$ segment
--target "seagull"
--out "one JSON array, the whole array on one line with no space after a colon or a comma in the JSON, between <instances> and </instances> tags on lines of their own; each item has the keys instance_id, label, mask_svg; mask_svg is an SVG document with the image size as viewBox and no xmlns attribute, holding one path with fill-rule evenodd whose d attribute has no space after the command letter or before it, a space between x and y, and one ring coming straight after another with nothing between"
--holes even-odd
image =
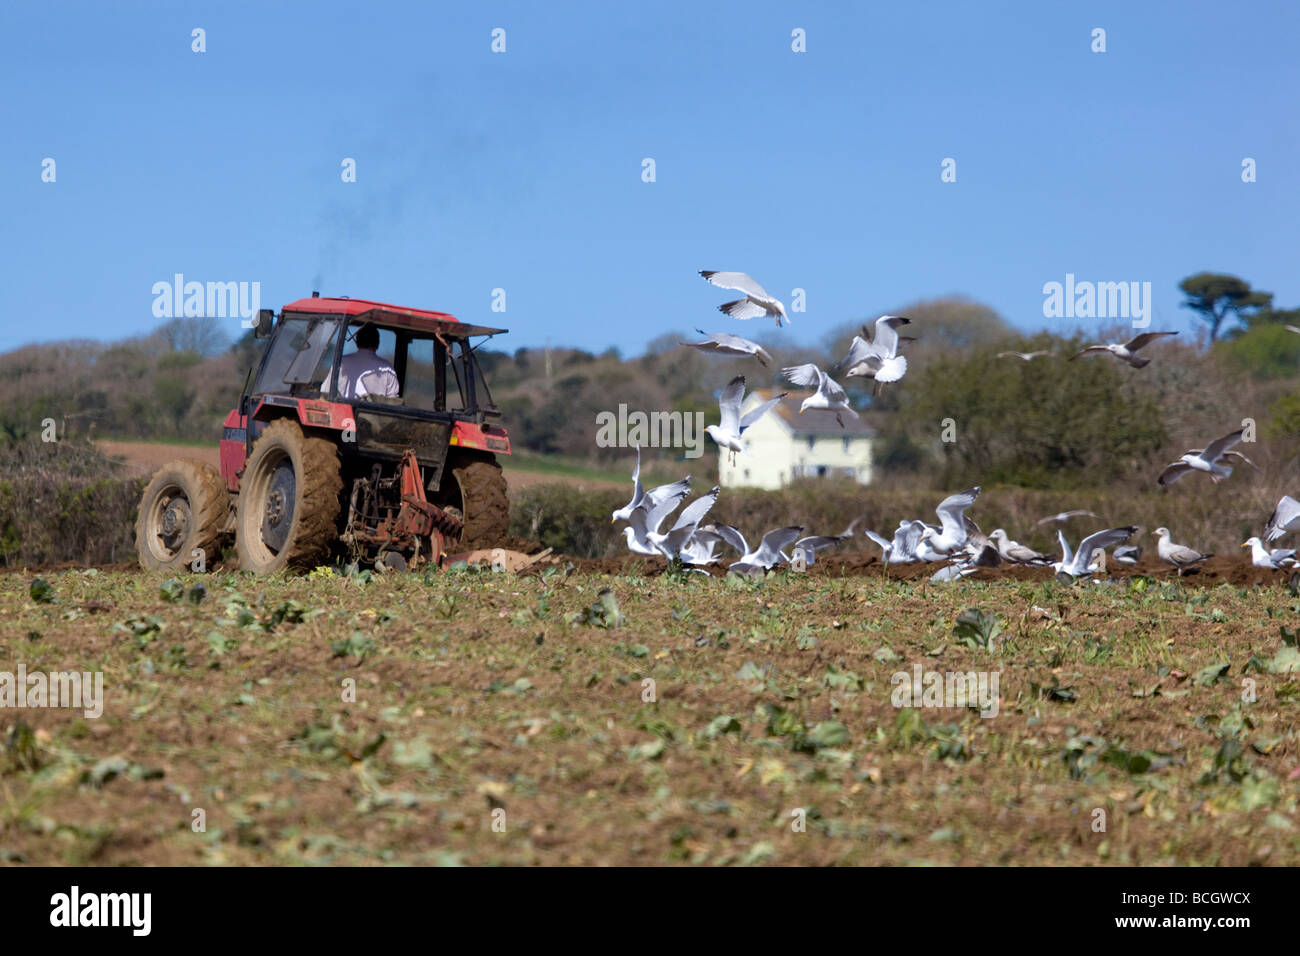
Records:
<instances>
[{"instance_id":1,"label":"seagull","mask_svg":"<svg viewBox=\"0 0 1300 956\"><path fill-rule=\"evenodd\" d=\"M910 323L910 319L901 316L883 315L876 320L873 341L869 342L863 337L867 332L866 326L862 328L863 336L855 336L846 357L840 364L840 368L847 368L846 377L864 377L874 379L877 384L900 381L907 369L907 359L897 353L900 342L896 329L902 325Z\"/></svg>"},{"instance_id":2,"label":"seagull","mask_svg":"<svg viewBox=\"0 0 1300 956\"><path fill-rule=\"evenodd\" d=\"M1054 354L1051 350L1045 349L1028 352L1021 352L1012 350L998 353L997 358L1015 357L1023 361L1028 362L1039 356L1048 356Z\"/></svg>"},{"instance_id":3,"label":"seagull","mask_svg":"<svg viewBox=\"0 0 1300 956\"><path fill-rule=\"evenodd\" d=\"M720 491L719 486L714 486L709 493L701 496L684 507L677 520L667 534L660 536L650 535L651 539L660 552L670 558L680 558L680 552L689 544L695 533L700 522L716 502Z\"/></svg>"},{"instance_id":4,"label":"seagull","mask_svg":"<svg viewBox=\"0 0 1300 956\"><path fill-rule=\"evenodd\" d=\"M1041 525L1051 523L1063 524L1071 518L1085 516L1100 519L1100 516L1093 512L1087 510L1078 509L1060 512L1037 520L1037 524Z\"/></svg>"},{"instance_id":5,"label":"seagull","mask_svg":"<svg viewBox=\"0 0 1300 956\"><path fill-rule=\"evenodd\" d=\"M1257 467L1241 453L1229 450L1241 441L1245 429L1241 429L1213 441L1203 449L1193 449L1181 457L1179 461L1167 465L1158 478L1158 486L1167 487L1192 470L1207 472L1215 484L1232 475L1233 467L1222 460L1227 457L1238 458L1253 467Z\"/></svg>"},{"instance_id":6,"label":"seagull","mask_svg":"<svg viewBox=\"0 0 1300 956\"><path fill-rule=\"evenodd\" d=\"M720 397L720 424L707 426L705 430L718 446L731 452L730 460L734 465L737 452L748 455L740 439L743 432L788 394L784 392L752 409L742 417L740 411L744 392L745 376L737 376L730 381Z\"/></svg>"},{"instance_id":7,"label":"seagull","mask_svg":"<svg viewBox=\"0 0 1300 956\"><path fill-rule=\"evenodd\" d=\"M1142 550L1140 546L1132 545L1126 545L1114 548L1112 553L1114 560L1118 563L1126 565L1135 566L1139 561L1141 556Z\"/></svg>"},{"instance_id":8,"label":"seagull","mask_svg":"<svg viewBox=\"0 0 1300 956\"><path fill-rule=\"evenodd\" d=\"M1052 565L1056 572L1074 578L1092 574L1095 570L1096 552L1127 541L1138 530L1138 526L1126 526L1102 530L1085 537L1081 542L1077 552L1072 551L1062 531L1058 529L1058 540L1062 550L1062 560Z\"/></svg>"},{"instance_id":9,"label":"seagull","mask_svg":"<svg viewBox=\"0 0 1300 956\"><path fill-rule=\"evenodd\" d=\"M1023 564L1041 564L1049 562L1047 556L1022 545L1010 539L1004 529L997 528L988 536L990 541L994 542L1002 558L1011 562Z\"/></svg>"},{"instance_id":10,"label":"seagull","mask_svg":"<svg viewBox=\"0 0 1300 956\"><path fill-rule=\"evenodd\" d=\"M789 318L782 303L771 295L755 280L747 274L739 272L712 271L700 270L700 275L708 282L720 288L742 292L745 298L719 305L719 310L735 319L744 320L765 316L773 317L778 328L784 322L789 325Z\"/></svg>"},{"instance_id":11,"label":"seagull","mask_svg":"<svg viewBox=\"0 0 1300 956\"><path fill-rule=\"evenodd\" d=\"M707 333L700 329L695 329L699 334L707 336L705 341L692 343L682 342L682 346L693 348L703 352L738 356L753 355L765 368L773 357L758 344L731 333Z\"/></svg>"},{"instance_id":12,"label":"seagull","mask_svg":"<svg viewBox=\"0 0 1300 956\"><path fill-rule=\"evenodd\" d=\"M1244 548L1248 547L1252 549L1252 564L1257 567L1280 569L1296 564L1295 556L1297 552L1293 549L1281 549L1269 550L1264 547L1259 537L1255 536L1250 538L1240 546Z\"/></svg>"},{"instance_id":13,"label":"seagull","mask_svg":"<svg viewBox=\"0 0 1300 956\"><path fill-rule=\"evenodd\" d=\"M804 399L800 407L800 414L810 407L834 411L837 422L844 428L843 413L847 412L855 418L859 418L859 413L849 405L847 395L842 387L813 363L784 368L782 371L787 380L793 384L805 388L817 388L816 392Z\"/></svg>"},{"instance_id":14,"label":"seagull","mask_svg":"<svg viewBox=\"0 0 1300 956\"><path fill-rule=\"evenodd\" d=\"M716 525L715 530L729 544L741 553L741 559L729 566L729 570L742 574L751 574L761 570L768 570L786 560L783 551L802 536L803 526L789 526L775 529L768 532L763 536L758 548L751 550L743 535L736 528L726 525Z\"/></svg>"},{"instance_id":15,"label":"seagull","mask_svg":"<svg viewBox=\"0 0 1300 956\"><path fill-rule=\"evenodd\" d=\"M854 536L856 527L863 519L859 517L853 520L844 531L837 535L829 536L809 536L801 538L794 543L792 554L803 553L806 567L815 564L815 555L817 551L823 550L850 539Z\"/></svg>"},{"instance_id":16,"label":"seagull","mask_svg":"<svg viewBox=\"0 0 1300 956\"><path fill-rule=\"evenodd\" d=\"M1153 341L1163 336L1178 335L1177 331L1145 332L1122 344L1115 343L1094 345L1085 348L1071 357L1070 362L1083 355L1094 352L1109 352L1119 359L1127 362L1134 368L1141 368L1149 364L1150 359L1139 357L1135 353Z\"/></svg>"},{"instance_id":17,"label":"seagull","mask_svg":"<svg viewBox=\"0 0 1300 956\"><path fill-rule=\"evenodd\" d=\"M684 564L699 565L705 565L713 563L717 558L715 551L718 544L723 542L723 538L710 526L701 526L696 529L687 542L678 552L678 557Z\"/></svg>"},{"instance_id":18,"label":"seagull","mask_svg":"<svg viewBox=\"0 0 1300 956\"><path fill-rule=\"evenodd\" d=\"M950 555L964 547L969 537L969 533L964 521L964 513L974 502L980 493L980 486L975 486L964 491L945 498L936 509L941 523L941 530L927 526L921 535L921 542L928 544L931 550L945 556Z\"/></svg>"},{"instance_id":19,"label":"seagull","mask_svg":"<svg viewBox=\"0 0 1300 956\"><path fill-rule=\"evenodd\" d=\"M1156 528L1152 533L1158 537L1157 551L1161 559L1175 566L1178 570L1178 576L1181 577L1186 569L1213 556L1212 554L1204 554L1185 546L1174 543L1170 540L1170 533L1166 527Z\"/></svg>"},{"instance_id":20,"label":"seagull","mask_svg":"<svg viewBox=\"0 0 1300 956\"><path fill-rule=\"evenodd\" d=\"M637 463L633 476L634 489L631 501L624 507L612 512L611 523L621 520L629 520L633 511L645 501L647 509L656 503L673 496L682 497L689 492L690 475L679 481L657 487L645 492L640 481L640 469L641 465L640 446L636 446Z\"/></svg>"},{"instance_id":21,"label":"seagull","mask_svg":"<svg viewBox=\"0 0 1300 956\"><path fill-rule=\"evenodd\" d=\"M624 531L628 549L635 553L649 555L660 555L664 553L659 544L665 536L659 533L659 527L667 517L689 493L687 482L676 483L681 488L657 501L647 494L639 505L632 510L627 520L629 525Z\"/></svg>"},{"instance_id":22,"label":"seagull","mask_svg":"<svg viewBox=\"0 0 1300 956\"><path fill-rule=\"evenodd\" d=\"M1265 527L1265 532L1269 542L1275 541L1286 533L1300 530L1300 502L1289 496L1284 495L1277 504Z\"/></svg>"}]
</instances>

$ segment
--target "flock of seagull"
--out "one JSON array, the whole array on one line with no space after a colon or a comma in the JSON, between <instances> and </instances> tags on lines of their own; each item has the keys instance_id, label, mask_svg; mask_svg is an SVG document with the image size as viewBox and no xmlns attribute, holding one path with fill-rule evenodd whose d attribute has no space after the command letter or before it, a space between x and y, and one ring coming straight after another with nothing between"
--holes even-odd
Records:
<instances>
[{"instance_id":1,"label":"flock of seagull","mask_svg":"<svg viewBox=\"0 0 1300 956\"><path fill-rule=\"evenodd\" d=\"M1059 561L1016 542L1000 527L986 535L967 514L982 490L978 485L946 497L936 508L938 525L918 520L902 520L890 539L868 529L863 534L880 547L883 564L943 563L930 580L954 582L977 572L980 568L1014 565L1051 567L1060 579L1071 580L1105 572L1108 560L1121 565L1137 565L1142 548L1127 542L1141 529L1135 525L1108 528L1086 535L1074 550L1060 527L1074 518L1100 518L1091 511L1075 509L1044 517L1037 523L1058 525ZM728 571L744 575L761 575L782 564L812 565L819 552L854 538L860 517L837 535L804 536L801 525L769 530L753 548L739 530L726 524L702 523L720 495L719 486L687 503L667 532L659 529L690 493L690 477L645 491L640 480L641 456L638 446L631 501L613 512L611 521L626 521L626 543L632 553L661 556L696 568L719 561L718 547L730 547L740 554ZM898 350L909 340L897 332L911 321L903 316L883 315L874 322L874 335L864 326L835 370L847 376L873 379L876 387L902 380L908 361ZM738 374L725 386L719 399L721 424L707 426L706 433L734 462L737 454L748 456L742 434L789 394L785 391L742 414L746 378ZM1243 428L1186 453L1163 469L1156 483L1165 488L1192 472L1203 472L1216 484L1230 476L1237 461L1259 469L1234 447L1243 440ZM784 305L745 272L700 271L700 276L713 285L744 295L718 308L733 319L772 318L778 328L790 321ZM1271 549L1265 544L1300 529L1300 501L1284 495L1265 525L1264 534L1244 541L1254 566L1275 569L1300 567L1296 549ZM843 387L815 363L781 369L787 382L812 392L801 404L800 413L811 408L829 410L843 428L845 415L858 418ZM680 344L705 352L754 358L766 368L774 359L757 343L727 332L709 333L696 329L705 340ZM1141 333L1127 342L1091 344L1069 358L1104 352L1138 370L1152 360L1137 353L1150 343L1177 332L1159 331ZM1158 557L1182 573L1213 556L1174 542L1167 527L1154 529ZM1005 351L997 357L1030 361L1053 353L1040 350L1031 352Z\"/></svg>"}]
</instances>

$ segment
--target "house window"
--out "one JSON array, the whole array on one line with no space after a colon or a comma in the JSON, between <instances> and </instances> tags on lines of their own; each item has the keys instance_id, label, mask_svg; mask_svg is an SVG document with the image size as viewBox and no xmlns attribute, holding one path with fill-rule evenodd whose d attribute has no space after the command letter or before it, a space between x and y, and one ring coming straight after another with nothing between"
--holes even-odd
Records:
<instances>
[{"instance_id":1,"label":"house window","mask_svg":"<svg viewBox=\"0 0 1300 956\"><path fill-rule=\"evenodd\" d=\"M816 471L818 477L825 477L829 474L829 470L827 466L822 465L817 467L817 473Z\"/></svg>"},{"instance_id":2,"label":"house window","mask_svg":"<svg viewBox=\"0 0 1300 956\"><path fill-rule=\"evenodd\" d=\"M808 446L809 450L813 450L815 443L815 436L808 436Z\"/></svg>"},{"instance_id":3,"label":"house window","mask_svg":"<svg viewBox=\"0 0 1300 956\"><path fill-rule=\"evenodd\" d=\"M850 451L851 445L851 439L847 437L843 438L843 452L847 455Z\"/></svg>"},{"instance_id":4,"label":"house window","mask_svg":"<svg viewBox=\"0 0 1300 956\"><path fill-rule=\"evenodd\" d=\"M750 469L746 468L743 473L746 480L750 479Z\"/></svg>"},{"instance_id":5,"label":"house window","mask_svg":"<svg viewBox=\"0 0 1300 956\"><path fill-rule=\"evenodd\" d=\"M851 466L843 468L843 473L845 477L852 479L856 477L856 468Z\"/></svg>"}]
</instances>

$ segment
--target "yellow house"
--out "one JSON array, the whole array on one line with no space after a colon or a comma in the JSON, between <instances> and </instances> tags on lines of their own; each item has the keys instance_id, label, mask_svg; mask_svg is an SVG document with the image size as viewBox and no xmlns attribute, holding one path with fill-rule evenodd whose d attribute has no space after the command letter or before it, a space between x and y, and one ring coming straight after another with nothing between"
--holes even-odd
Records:
<instances>
[{"instance_id":1,"label":"yellow house","mask_svg":"<svg viewBox=\"0 0 1300 956\"><path fill-rule=\"evenodd\" d=\"M742 439L749 455L737 455L735 465L729 462L729 453L720 454L719 483L721 487L749 487L772 490L780 489L798 478L847 477L865 485L870 483L872 475L872 441L875 433L860 420L843 415L844 427L839 424L833 412L813 408L800 414L799 407L809 392L792 392L745 432ZM771 391L757 390L747 396L741 414L771 397Z\"/></svg>"}]
</instances>

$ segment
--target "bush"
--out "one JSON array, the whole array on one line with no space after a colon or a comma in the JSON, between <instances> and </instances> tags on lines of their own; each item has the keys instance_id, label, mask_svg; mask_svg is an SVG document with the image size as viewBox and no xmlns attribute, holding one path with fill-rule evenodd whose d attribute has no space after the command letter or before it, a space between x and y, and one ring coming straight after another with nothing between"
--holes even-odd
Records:
<instances>
[{"instance_id":1,"label":"bush","mask_svg":"<svg viewBox=\"0 0 1300 956\"><path fill-rule=\"evenodd\" d=\"M0 446L0 510L0 565L25 566L71 562L88 565L128 561L134 556L133 529L138 501L146 480L121 477L120 466L97 451L90 443L69 440L49 443L28 439Z\"/></svg>"}]
</instances>

